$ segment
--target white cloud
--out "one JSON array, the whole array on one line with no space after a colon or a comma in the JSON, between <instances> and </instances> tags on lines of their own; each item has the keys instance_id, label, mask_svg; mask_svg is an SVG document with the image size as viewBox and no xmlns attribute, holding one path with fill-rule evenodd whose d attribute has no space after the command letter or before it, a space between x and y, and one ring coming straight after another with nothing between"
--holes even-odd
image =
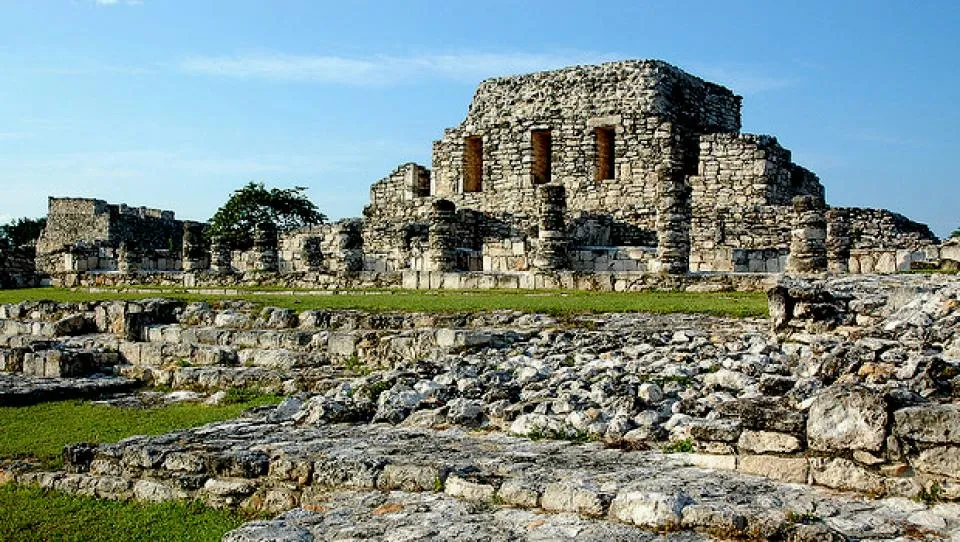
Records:
<instances>
[{"instance_id":1,"label":"white cloud","mask_svg":"<svg viewBox=\"0 0 960 542\"><path fill-rule=\"evenodd\" d=\"M354 85L380 85L426 78L435 78L473 82L487 77L530 72L578 64L603 62L617 59L618 55L581 52L565 54L494 53L432 54L405 56L375 56L363 58L353 58L331 55L293 55L278 53L259 53L230 56L195 56L184 59L180 64L181 70L195 74L238 78Z\"/></svg>"},{"instance_id":2,"label":"white cloud","mask_svg":"<svg viewBox=\"0 0 960 542\"><path fill-rule=\"evenodd\" d=\"M793 85L794 81L787 78L770 76L756 71L752 69L739 66L693 64L690 71L703 79L723 85L740 94L754 94L787 88Z\"/></svg>"}]
</instances>

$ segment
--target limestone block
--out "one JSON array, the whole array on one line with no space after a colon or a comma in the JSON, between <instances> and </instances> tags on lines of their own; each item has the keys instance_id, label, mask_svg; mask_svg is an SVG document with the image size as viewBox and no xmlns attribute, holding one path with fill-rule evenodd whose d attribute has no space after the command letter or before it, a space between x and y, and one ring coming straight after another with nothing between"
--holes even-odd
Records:
<instances>
[{"instance_id":1,"label":"limestone block","mask_svg":"<svg viewBox=\"0 0 960 542\"><path fill-rule=\"evenodd\" d=\"M356 354L357 336L352 333L342 333L338 332L329 334L327 350L329 354L347 357L352 356Z\"/></svg>"},{"instance_id":2,"label":"limestone block","mask_svg":"<svg viewBox=\"0 0 960 542\"><path fill-rule=\"evenodd\" d=\"M420 491L437 491L442 490L447 476L446 469L442 469L436 466L426 465L404 465L390 464L385 466L377 481L377 488L385 490Z\"/></svg>"},{"instance_id":3,"label":"limestone block","mask_svg":"<svg viewBox=\"0 0 960 542\"><path fill-rule=\"evenodd\" d=\"M810 473L812 481L816 484L822 485L836 489L853 490L868 493L879 494L883 492L885 487L882 477L870 471L854 462L844 458L826 458L819 457L810 459Z\"/></svg>"},{"instance_id":4,"label":"limestone block","mask_svg":"<svg viewBox=\"0 0 960 542\"><path fill-rule=\"evenodd\" d=\"M801 450L801 444L799 439L792 435L784 433L765 431L760 431L744 430L741 434L737 442L737 446L739 450L761 454L766 453L791 453Z\"/></svg>"},{"instance_id":5,"label":"limestone block","mask_svg":"<svg viewBox=\"0 0 960 542\"><path fill-rule=\"evenodd\" d=\"M447 476L444 486L444 493L450 496L470 501L488 502L492 501L496 489L493 485L474 482L465 479L455 475Z\"/></svg>"},{"instance_id":6,"label":"limestone block","mask_svg":"<svg viewBox=\"0 0 960 542\"><path fill-rule=\"evenodd\" d=\"M743 455L738 457L737 470L744 473L762 476L790 483L807 483L809 471L809 465L806 458L787 458L765 455Z\"/></svg>"},{"instance_id":7,"label":"limestone block","mask_svg":"<svg viewBox=\"0 0 960 542\"><path fill-rule=\"evenodd\" d=\"M692 499L682 491L672 494L657 492L628 491L619 493L610 505L609 514L611 518L622 522L649 528L664 529L678 526L681 521L684 508L693 503Z\"/></svg>"},{"instance_id":8,"label":"limestone block","mask_svg":"<svg viewBox=\"0 0 960 542\"><path fill-rule=\"evenodd\" d=\"M948 476L952 478L960 479L960 446L938 446L921 451L917 457L910 457L910 464L917 470L923 472Z\"/></svg>"},{"instance_id":9,"label":"limestone block","mask_svg":"<svg viewBox=\"0 0 960 542\"><path fill-rule=\"evenodd\" d=\"M888 417L884 400L878 393L861 387L832 386L816 397L810 407L807 424L807 438L809 446L812 450L829 451L853 450L876 451L882 450L886 437L886 427Z\"/></svg>"},{"instance_id":10,"label":"limestone block","mask_svg":"<svg viewBox=\"0 0 960 542\"><path fill-rule=\"evenodd\" d=\"M945 443L960 444L960 406L953 404L928 404L919 406L906 408L894 412L894 432L898 437L918 442L931 443Z\"/></svg>"},{"instance_id":11,"label":"limestone block","mask_svg":"<svg viewBox=\"0 0 960 542\"><path fill-rule=\"evenodd\" d=\"M497 495L501 501L505 504L526 508L537 508L540 504L540 493L533 483L517 479L507 479L497 491Z\"/></svg>"},{"instance_id":12,"label":"limestone block","mask_svg":"<svg viewBox=\"0 0 960 542\"><path fill-rule=\"evenodd\" d=\"M586 516L597 517L603 516L607 511L612 496L601 490L599 486L591 482L566 481L547 484L541 498L541 507L546 511L578 513Z\"/></svg>"}]
</instances>

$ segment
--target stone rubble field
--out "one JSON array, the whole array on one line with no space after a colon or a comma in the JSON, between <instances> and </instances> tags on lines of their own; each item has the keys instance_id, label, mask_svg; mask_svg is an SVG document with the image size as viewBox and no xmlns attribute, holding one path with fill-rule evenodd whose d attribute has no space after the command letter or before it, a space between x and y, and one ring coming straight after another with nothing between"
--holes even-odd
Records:
<instances>
[{"instance_id":1,"label":"stone rubble field","mask_svg":"<svg viewBox=\"0 0 960 542\"><path fill-rule=\"evenodd\" d=\"M513 312L426 314L260 309L242 302L211 305L160 300L59 304L38 301L0 307L0 401L17 393L38 401L61 397L71 385L139 380L152 385L199 392L198 399L230 387L254 387L287 395L282 405L249 411L243 418L154 437L134 437L115 444L67 446L64 472L11 471L6 474L17 481L113 499L202 499L209 504L280 516L273 520L252 522L228 534L224 540L587 540L700 539L869 540L960 540L960 280L951 276L785 277L769 292L771 319L735 319L690 315L608 314L558 318Z\"/></svg>"}]
</instances>

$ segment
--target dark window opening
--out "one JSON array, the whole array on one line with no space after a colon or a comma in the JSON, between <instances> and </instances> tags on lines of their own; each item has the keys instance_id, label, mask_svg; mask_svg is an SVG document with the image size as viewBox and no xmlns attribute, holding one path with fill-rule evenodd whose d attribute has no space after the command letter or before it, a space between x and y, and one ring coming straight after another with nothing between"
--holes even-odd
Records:
<instances>
[{"instance_id":1,"label":"dark window opening","mask_svg":"<svg viewBox=\"0 0 960 542\"><path fill-rule=\"evenodd\" d=\"M533 157L531 174L532 173L533 185L548 184L551 180L551 163L552 145L551 134L549 130L533 130L531 134Z\"/></svg>"},{"instance_id":2,"label":"dark window opening","mask_svg":"<svg viewBox=\"0 0 960 542\"><path fill-rule=\"evenodd\" d=\"M483 156L483 144L481 138L476 136L466 138L463 159L463 192L480 192L482 188Z\"/></svg>"},{"instance_id":3,"label":"dark window opening","mask_svg":"<svg viewBox=\"0 0 960 542\"><path fill-rule=\"evenodd\" d=\"M596 150L596 172L595 181L599 183L603 181L615 178L615 145L614 138L615 132L614 128L595 128Z\"/></svg>"},{"instance_id":4,"label":"dark window opening","mask_svg":"<svg viewBox=\"0 0 960 542\"><path fill-rule=\"evenodd\" d=\"M415 172L413 192L416 197L427 197L431 195L431 182L430 173L427 171L417 171Z\"/></svg>"}]
</instances>

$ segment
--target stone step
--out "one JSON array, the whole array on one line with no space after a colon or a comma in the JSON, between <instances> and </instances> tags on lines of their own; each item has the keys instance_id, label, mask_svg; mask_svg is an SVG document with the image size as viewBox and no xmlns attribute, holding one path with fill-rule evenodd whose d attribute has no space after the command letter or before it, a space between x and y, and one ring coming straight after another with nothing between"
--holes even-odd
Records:
<instances>
[{"instance_id":1,"label":"stone step","mask_svg":"<svg viewBox=\"0 0 960 542\"><path fill-rule=\"evenodd\" d=\"M192 327L176 325L146 326L144 339L151 344L202 345L244 349L279 349L298 352L323 353L342 358L357 357L363 360L379 360L378 365L388 366L391 361L407 361L485 347L504 347L531 339L537 332L522 332L500 329L474 329L426 328L414 330L340 331L267 330L262 329L235 330L212 327Z\"/></svg>"},{"instance_id":2,"label":"stone step","mask_svg":"<svg viewBox=\"0 0 960 542\"><path fill-rule=\"evenodd\" d=\"M72 378L57 378L35 377L18 374L14 375L0 374L0 407L23 406L50 401L70 399L93 399L120 393L127 393L141 385L138 381L120 377Z\"/></svg>"},{"instance_id":3,"label":"stone step","mask_svg":"<svg viewBox=\"0 0 960 542\"><path fill-rule=\"evenodd\" d=\"M917 525L941 525L934 535L946 537L960 528L960 509L954 505L935 508L903 498L872 500L851 493L829 492L813 486L789 484L736 472L698 468L696 459L686 455L604 448L599 443L577 444L560 441L535 441L493 433L471 433L456 429L440 431L380 425L350 425L298 426L274 417L241 419L155 437L134 437L113 445L76 448L65 454L70 473L24 473L17 481L106 497L156 500L200 498L215 506L240 508L262 513L324 506L321 500L333 490L442 493L449 497L490 507L514 507L595 518L662 531L687 529L729 537L774 538L803 535L818 540L849 538L894 539L917 529Z\"/></svg>"},{"instance_id":4,"label":"stone step","mask_svg":"<svg viewBox=\"0 0 960 542\"><path fill-rule=\"evenodd\" d=\"M218 366L196 367L170 367L162 368L145 366L121 365L116 368L117 373L127 378L136 379L150 386L172 387L170 388L210 391L243 388L257 389L264 392L286 394L301 391L323 393L355 375L342 368L330 366L301 368L291 371L265 367L224 367Z\"/></svg>"},{"instance_id":5,"label":"stone step","mask_svg":"<svg viewBox=\"0 0 960 542\"><path fill-rule=\"evenodd\" d=\"M122 361L118 352L96 349L72 347L60 344L44 343L34 343L28 347L0 348L0 371L40 377L82 377L97 373L112 372L112 368Z\"/></svg>"}]
</instances>

